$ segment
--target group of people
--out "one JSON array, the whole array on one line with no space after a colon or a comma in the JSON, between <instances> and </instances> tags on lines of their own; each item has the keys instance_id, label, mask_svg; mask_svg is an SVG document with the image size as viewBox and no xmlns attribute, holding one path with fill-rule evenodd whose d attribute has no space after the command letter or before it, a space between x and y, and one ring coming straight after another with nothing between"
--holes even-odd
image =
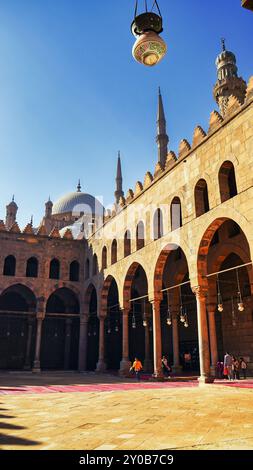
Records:
<instances>
[{"instance_id":1,"label":"group of people","mask_svg":"<svg viewBox=\"0 0 253 470\"><path fill-rule=\"evenodd\" d=\"M247 368L247 364L243 357L237 358L234 356L229 354L227 351L224 357L224 362L218 362L217 365L217 378L226 378L229 380L238 380L241 378L241 374L243 379L246 379Z\"/></svg>"},{"instance_id":2,"label":"group of people","mask_svg":"<svg viewBox=\"0 0 253 470\"><path fill-rule=\"evenodd\" d=\"M143 368L141 361L137 358L136 357L130 369L130 372L134 372L138 381L140 381L141 373L141 372ZM162 359L162 367L163 375L168 378L171 377L172 371L172 369L170 365L166 356L163 356Z\"/></svg>"}]
</instances>

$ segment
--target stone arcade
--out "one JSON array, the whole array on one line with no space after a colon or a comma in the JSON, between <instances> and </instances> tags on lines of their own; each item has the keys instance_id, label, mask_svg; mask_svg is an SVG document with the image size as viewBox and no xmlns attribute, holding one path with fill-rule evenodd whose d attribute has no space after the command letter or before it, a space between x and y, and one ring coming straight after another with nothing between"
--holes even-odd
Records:
<instances>
[{"instance_id":1,"label":"stone arcade","mask_svg":"<svg viewBox=\"0 0 253 470\"><path fill-rule=\"evenodd\" d=\"M129 189L124 198L120 157L118 161L114 209L106 212L96 199L82 192L79 184L77 191L66 196L56 203L47 202L45 216L37 230L29 223L22 232L16 222L17 206L14 200L7 206L6 222L0 222L0 369L42 369L115 370L124 375L129 369L129 361L137 355L144 363L145 369L159 376L161 372L161 358L163 354L168 356L176 373L183 367L200 371L201 381L209 381L214 372L216 363L227 349L235 355L245 356L253 371L253 284L251 263L253 246L253 76L248 83L238 76L235 55L227 50L223 43L223 50L217 59L218 79L213 93L220 110L211 112L209 127L206 133L199 125L195 128L192 144L184 139L180 142L178 155L168 148L165 114L160 90L159 97L157 129L158 161L153 172L147 172L143 182L137 181L134 189ZM186 353L190 357L189 364L184 359ZM238 304L244 305L239 311Z\"/></svg>"}]
</instances>

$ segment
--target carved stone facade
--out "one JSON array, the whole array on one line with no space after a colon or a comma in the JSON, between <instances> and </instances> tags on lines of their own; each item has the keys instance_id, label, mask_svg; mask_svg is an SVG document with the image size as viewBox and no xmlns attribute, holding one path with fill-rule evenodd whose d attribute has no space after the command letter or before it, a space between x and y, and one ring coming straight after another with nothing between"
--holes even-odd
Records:
<instances>
[{"instance_id":1,"label":"carved stone facade","mask_svg":"<svg viewBox=\"0 0 253 470\"><path fill-rule=\"evenodd\" d=\"M92 234L86 239L74 240L71 231L67 230L62 238L57 227L51 227L50 235L43 222L36 234L30 223L22 234L13 215L14 206L8 209L13 221L7 226L0 222L1 257L0 264L0 359L9 344L12 356L1 367L32 367L36 370L51 368L78 368L82 370L116 370L123 374L128 373L130 363L136 356L142 360L146 371L162 376L162 355L167 356L176 374L183 369L200 371L200 380L207 383L214 376L217 362L223 359L225 351L247 360L251 372L253 368L253 279L252 275L253 225L253 80L251 77L241 100L231 94L221 116L216 110L211 113L209 127L206 131L199 125L195 126L192 145L185 138L180 141L178 155L169 149L166 156L162 155L168 143L164 110L160 93L158 117L162 120L158 129L158 162L150 172L123 196L121 166L118 160L114 209L104 214L103 225L93 227ZM52 217L53 206L47 205L45 217ZM55 217L60 220L65 217L64 211ZM162 135L166 137L162 146L159 139Z\"/></svg>"}]
</instances>

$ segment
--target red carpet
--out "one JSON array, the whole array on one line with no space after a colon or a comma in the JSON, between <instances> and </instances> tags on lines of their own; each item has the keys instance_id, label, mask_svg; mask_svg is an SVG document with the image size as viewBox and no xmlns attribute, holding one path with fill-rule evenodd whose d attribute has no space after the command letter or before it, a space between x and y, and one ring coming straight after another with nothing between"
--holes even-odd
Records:
<instances>
[{"instance_id":1,"label":"red carpet","mask_svg":"<svg viewBox=\"0 0 253 470\"><path fill-rule=\"evenodd\" d=\"M231 387L244 388L249 389L253 388L253 380L251 379L247 380L233 381L219 380L215 380L215 384L217 385L221 385Z\"/></svg>"},{"instance_id":2,"label":"red carpet","mask_svg":"<svg viewBox=\"0 0 253 470\"><path fill-rule=\"evenodd\" d=\"M88 392L110 392L152 389L177 388L186 387L197 387L198 383L195 381L190 381L188 382L164 382L142 383L144 382L136 383L99 384L79 385L59 385L51 386L53 385L43 386L34 386L12 387L0 387L0 395L34 394L53 393Z\"/></svg>"}]
</instances>

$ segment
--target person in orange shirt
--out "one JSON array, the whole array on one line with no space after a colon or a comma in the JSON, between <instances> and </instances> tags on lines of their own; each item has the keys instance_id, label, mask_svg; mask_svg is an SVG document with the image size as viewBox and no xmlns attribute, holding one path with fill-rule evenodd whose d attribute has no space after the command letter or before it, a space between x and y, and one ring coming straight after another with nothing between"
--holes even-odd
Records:
<instances>
[{"instance_id":1,"label":"person in orange shirt","mask_svg":"<svg viewBox=\"0 0 253 470\"><path fill-rule=\"evenodd\" d=\"M137 380L140 381L140 374L143 367L141 361L137 358L136 357L130 369L130 371L134 371L136 375Z\"/></svg>"}]
</instances>

